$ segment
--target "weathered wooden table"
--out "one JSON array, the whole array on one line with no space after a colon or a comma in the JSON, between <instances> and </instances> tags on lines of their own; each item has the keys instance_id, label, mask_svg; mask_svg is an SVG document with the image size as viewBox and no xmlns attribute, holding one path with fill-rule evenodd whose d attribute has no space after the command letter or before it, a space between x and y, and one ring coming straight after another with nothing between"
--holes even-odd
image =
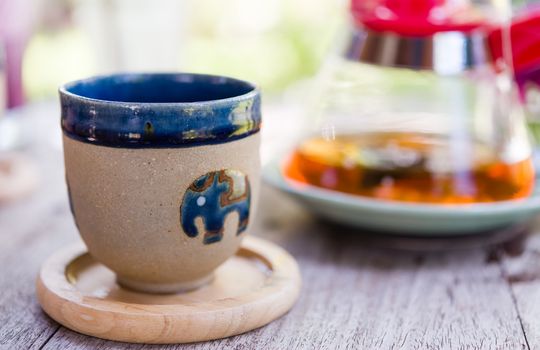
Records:
<instances>
[{"instance_id":1,"label":"weathered wooden table","mask_svg":"<svg viewBox=\"0 0 540 350\"><path fill-rule=\"evenodd\" d=\"M424 239L376 235L321 223L283 195L265 186L261 198L260 213L253 233L286 247L296 258L303 274L303 289L297 305L284 317L258 330L224 340L188 345L172 345L165 348L210 349L481 349L540 349L540 235L522 233L528 231L519 228L474 238ZM25 132L33 133L33 141L24 151L35 159L40 169L42 187L32 196L0 209L0 349L67 349L152 349L160 346L115 343L81 335L60 326L42 312L35 297L34 282L41 263L52 253L63 246L79 239L69 211L63 173L61 146L59 140L57 109L54 104L44 104L22 110Z\"/></svg>"}]
</instances>

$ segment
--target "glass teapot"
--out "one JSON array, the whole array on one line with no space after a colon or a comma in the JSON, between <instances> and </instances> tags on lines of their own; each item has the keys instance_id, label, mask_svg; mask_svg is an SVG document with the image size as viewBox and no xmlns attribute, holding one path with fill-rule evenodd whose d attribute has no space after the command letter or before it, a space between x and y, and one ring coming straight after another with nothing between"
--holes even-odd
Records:
<instances>
[{"instance_id":1,"label":"glass teapot","mask_svg":"<svg viewBox=\"0 0 540 350\"><path fill-rule=\"evenodd\" d=\"M284 175L290 182L299 182L346 193L386 200L441 204L457 204L499 201L523 198L532 193L535 178L529 141L523 113L512 77L510 39L505 30L511 15L509 5L503 1L471 0L352 0L351 9L353 23L340 56L331 58L324 66L316 82L316 93L308 110L309 124L312 125L284 166ZM498 55L492 55L492 47L498 47Z\"/></svg>"}]
</instances>

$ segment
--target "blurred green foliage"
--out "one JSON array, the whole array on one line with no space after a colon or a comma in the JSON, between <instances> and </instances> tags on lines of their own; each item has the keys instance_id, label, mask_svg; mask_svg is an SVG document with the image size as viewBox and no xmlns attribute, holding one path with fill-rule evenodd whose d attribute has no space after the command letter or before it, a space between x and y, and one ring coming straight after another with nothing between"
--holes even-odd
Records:
<instances>
[{"instance_id":1,"label":"blurred green foliage","mask_svg":"<svg viewBox=\"0 0 540 350\"><path fill-rule=\"evenodd\" d=\"M180 18L185 21L179 45L181 52L178 70L228 75L251 80L260 85L268 93L278 93L296 81L314 74L331 44L336 33L346 18L346 2L337 0L186 0L185 12ZM30 41L24 60L23 71L25 86L30 100L55 96L57 87L64 82L95 74L103 73L98 65L88 33L81 29L76 20L67 20L68 25L53 29L41 26ZM78 1L67 3L75 8L65 14L76 12ZM66 2L58 0L59 4L66 7ZM111 4L116 0L108 0Z\"/></svg>"}]
</instances>

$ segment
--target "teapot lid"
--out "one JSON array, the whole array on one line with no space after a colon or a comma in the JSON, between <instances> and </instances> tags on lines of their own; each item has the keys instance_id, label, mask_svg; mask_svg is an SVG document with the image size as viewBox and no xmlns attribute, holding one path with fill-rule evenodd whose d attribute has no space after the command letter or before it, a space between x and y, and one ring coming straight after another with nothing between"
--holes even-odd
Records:
<instances>
[{"instance_id":1,"label":"teapot lid","mask_svg":"<svg viewBox=\"0 0 540 350\"><path fill-rule=\"evenodd\" d=\"M467 1L435 0L351 0L351 12L356 24L343 55L348 59L383 66L424 70L431 70L443 75L454 75L481 66L490 66L493 58L487 44L489 32L493 30L492 21L498 17L489 15L487 7L476 7Z\"/></svg>"},{"instance_id":2,"label":"teapot lid","mask_svg":"<svg viewBox=\"0 0 540 350\"><path fill-rule=\"evenodd\" d=\"M351 0L351 12L357 24L376 32L392 32L404 36L424 37L434 35L441 32L457 31L466 33L485 25L484 16L476 9L464 2L441 0Z\"/></svg>"}]
</instances>

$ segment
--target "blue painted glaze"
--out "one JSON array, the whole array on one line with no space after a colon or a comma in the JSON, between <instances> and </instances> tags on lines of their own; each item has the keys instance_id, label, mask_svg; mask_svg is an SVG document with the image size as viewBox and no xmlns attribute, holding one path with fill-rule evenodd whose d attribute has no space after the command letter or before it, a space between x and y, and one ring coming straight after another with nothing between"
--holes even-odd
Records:
<instances>
[{"instance_id":1,"label":"blue painted glaze","mask_svg":"<svg viewBox=\"0 0 540 350\"><path fill-rule=\"evenodd\" d=\"M85 142L112 147L180 147L227 142L248 136L259 131L261 123L259 90L250 83L236 79L216 76L181 73L156 74L121 74L91 78L69 83L60 88L61 114L61 122L63 131L68 137Z\"/></svg>"},{"instance_id":2,"label":"blue painted glaze","mask_svg":"<svg viewBox=\"0 0 540 350\"><path fill-rule=\"evenodd\" d=\"M195 223L198 217L202 218L204 229L204 243L208 244L219 242L223 236L225 219L228 214L236 211L239 216L239 224L237 230L237 235L242 233L247 227L249 220L249 215L251 198L250 185L247 176L241 172L236 170L221 170L208 173L196 179L187 190L184 195L180 210L181 225L185 233L190 237L196 237L199 233Z\"/></svg>"}]
</instances>

